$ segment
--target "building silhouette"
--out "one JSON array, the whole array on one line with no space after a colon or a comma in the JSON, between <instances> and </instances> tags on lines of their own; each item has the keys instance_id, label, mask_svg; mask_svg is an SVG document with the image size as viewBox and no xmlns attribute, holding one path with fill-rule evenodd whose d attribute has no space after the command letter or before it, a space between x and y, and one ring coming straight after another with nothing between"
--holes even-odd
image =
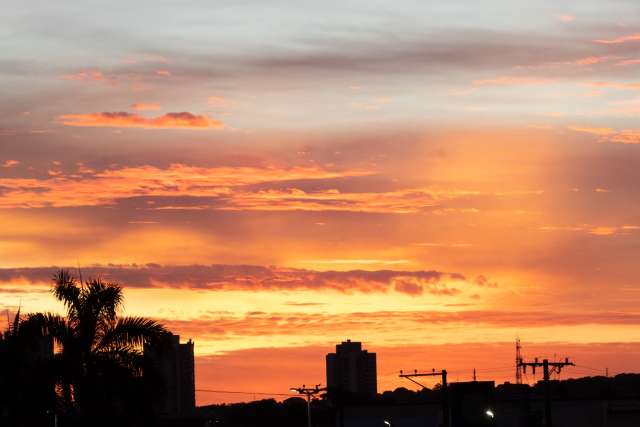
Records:
<instances>
[{"instance_id":1,"label":"building silhouette","mask_svg":"<svg viewBox=\"0 0 640 427\"><path fill-rule=\"evenodd\" d=\"M336 345L336 352L327 354L326 357L326 379L327 387L330 391L351 393L365 395L376 395L377 391L377 383L376 354L363 350L361 342L354 342L349 340Z\"/></svg>"},{"instance_id":2,"label":"building silhouette","mask_svg":"<svg viewBox=\"0 0 640 427\"><path fill-rule=\"evenodd\" d=\"M144 355L146 363L144 374L146 384L152 396L151 407L155 414L164 417L175 417L191 413L195 408L195 380L194 357L194 343L190 340L185 343L180 343L180 335L168 334L160 341L151 345L144 345Z\"/></svg>"}]
</instances>

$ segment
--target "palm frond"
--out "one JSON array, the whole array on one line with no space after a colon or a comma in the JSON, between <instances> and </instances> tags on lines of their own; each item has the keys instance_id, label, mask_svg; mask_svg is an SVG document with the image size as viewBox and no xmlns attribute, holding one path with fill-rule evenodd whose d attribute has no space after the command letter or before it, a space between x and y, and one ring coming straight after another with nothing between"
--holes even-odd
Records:
<instances>
[{"instance_id":1,"label":"palm frond","mask_svg":"<svg viewBox=\"0 0 640 427\"><path fill-rule=\"evenodd\" d=\"M77 312L80 306L81 289L78 286L75 280L67 270L62 269L54 274L53 278L54 284L53 293L58 300L64 303L66 309L69 317L74 318L77 316Z\"/></svg>"},{"instance_id":2,"label":"palm frond","mask_svg":"<svg viewBox=\"0 0 640 427\"><path fill-rule=\"evenodd\" d=\"M139 317L122 317L107 327L97 347L98 351L112 348L115 349L130 346L141 348L143 344L155 341L164 335L168 334L168 330L161 324L153 320Z\"/></svg>"},{"instance_id":3,"label":"palm frond","mask_svg":"<svg viewBox=\"0 0 640 427\"><path fill-rule=\"evenodd\" d=\"M63 346L67 345L73 337L74 332L71 326L64 317L58 315L53 313L32 313L27 315L25 319L21 321L20 329L22 333L33 336L52 336L57 343Z\"/></svg>"},{"instance_id":4,"label":"palm frond","mask_svg":"<svg viewBox=\"0 0 640 427\"><path fill-rule=\"evenodd\" d=\"M18 309L15 315L13 323L10 326L11 333L15 336L17 336L19 332L20 324L21 316L20 318L21 307L18 307Z\"/></svg>"},{"instance_id":5,"label":"palm frond","mask_svg":"<svg viewBox=\"0 0 640 427\"><path fill-rule=\"evenodd\" d=\"M115 319L117 311L121 308L123 301L122 287L109 283L105 283L100 280L93 280L88 283L84 293L85 293L84 303L85 309L91 312L91 314L97 318L104 317L109 320Z\"/></svg>"}]
</instances>

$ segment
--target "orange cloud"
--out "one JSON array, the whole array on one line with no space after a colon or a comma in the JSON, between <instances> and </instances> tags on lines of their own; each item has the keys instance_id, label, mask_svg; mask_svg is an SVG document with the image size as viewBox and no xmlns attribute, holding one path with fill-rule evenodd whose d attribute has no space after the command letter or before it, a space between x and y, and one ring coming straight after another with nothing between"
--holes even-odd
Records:
<instances>
[{"instance_id":1,"label":"orange cloud","mask_svg":"<svg viewBox=\"0 0 640 427\"><path fill-rule=\"evenodd\" d=\"M135 110L140 111L151 111L158 110L162 107L158 104L152 103L135 103L130 106Z\"/></svg>"},{"instance_id":2,"label":"orange cloud","mask_svg":"<svg viewBox=\"0 0 640 427\"><path fill-rule=\"evenodd\" d=\"M575 20L575 16L571 15L563 15L559 16L559 19L564 22L571 22Z\"/></svg>"},{"instance_id":3,"label":"orange cloud","mask_svg":"<svg viewBox=\"0 0 640 427\"><path fill-rule=\"evenodd\" d=\"M617 230L617 228L613 227L595 227L590 230L589 231L590 234L601 236L607 236L615 234Z\"/></svg>"},{"instance_id":4,"label":"orange cloud","mask_svg":"<svg viewBox=\"0 0 640 427\"><path fill-rule=\"evenodd\" d=\"M607 87L616 89L627 90L640 90L640 83L626 83L614 82L601 81L597 82L592 82L586 83L587 86L598 87Z\"/></svg>"},{"instance_id":5,"label":"orange cloud","mask_svg":"<svg viewBox=\"0 0 640 427\"><path fill-rule=\"evenodd\" d=\"M568 129L578 132L587 133L600 136L603 141L614 143L627 144L640 144L640 130L630 129L618 131L610 128L595 128L575 126L572 126Z\"/></svg>"},{"instance_id":6,"label":"orange cloud","mask_svg":"<svg viewBox=\"0 0 640 427\"><path fill-rule=\"evenodd\" d=\"M187 112L176 112L170 113L154 118L147 118L134 113L120 112L101 112L103 113L79 114L69 114L61 116L59 119L61 123L67 126L88 127L101 127L146 128L175 129L179 128L186 129L222 129L224 126L222 122L201 115L197 115Z\"/></svg>"},{"instance_id":7,"label":"orange cloud","mask_svg":"<svg viewBox=\"0 0 640 427\"><path fill-rule=\"evenodd\" d=\"M112 78L105 75L99 70L94 69L92 70L83 70L76 73L63 75L64 80L79 81L108 82L112 82L113 80Z\"/></svg>"},{"instance_id":8,"label":"orange cloud","mask_svg":"<svg viewBox=\"0 0 640 427\"><path fill-rule=\"evenodd\" d=\"M258 184L300 180L319 180L372 175L370 171L356 169L343 171L335 171L312 167L277 168L273 167L223 167L211 168L195 167L179 164L173 164L164 169L151 166L134 167L105 170L99 173L69 176L58 173L47 179L23 178L0 178L0 185L3 189L3 196L0 200L0 207L64 207L110 205L121 199L125 199L137 196L149 196L162 197L166 196L195 197L215 199L224 205L234 204L234 192L232 188ZM274 203L273 197L267 202Z\"/></svg>"},{"instance_id":9,"label":"orange cloud","mask_svg":"<svg viewBox=\"0 0 640 427\"><path fill-rule=\"evenodd\" d=\"M640 130L625 130L618 132L610 137L609 140L611 142L625 144L640 144Z\"/></svg>"},{"instance_id":10,"label":"orange cloud","mask_svg":"<svg viewBox=\"0 0 640 427\"><path fill-rule=\"evenodd\" d=\"M604 135L610 135L616 132L613 129L609 128L598 128L590 127L574 126L570 126L569 129L578 132L586 133L603 136Z\"/></svg>"},{"instance_id":11,"label":"orange cloud","mask_svg":"<svg viewBox=\"0 0 640 427\"><path fill-rule=\"evenodd\" d=\"M599 63L604 62L612 58L613 57L607 56L591 56L589 57L581 58L573 62L577 65L590 65Z\"/></svg>"},{"instance_id":12,"label":"orange cloud","mask_svg":"<svg viewBox=\"0 0 640 427\"><path fill-rule=\"evenodd\" d=\"M634 33L636 34L627 35L612 39L602 39L594 40L595 43L606 44L620 44L632 41L640 41L640 33Z\"/></svg>"},{"instance_id":13,"label":"orange cloud","mask_svg":"<svg viewBox=\"0 0 640 427\"><path fill-rule=\"evenodd\" d=\"M146 203L141 209L150 210L188 210L267 211L361 212L402 214L424 212L441 215L458 214L475 214L481 211L474 205L448 206L449 201L461 200L467 204L486 198L541 195L542 191L484 191L460 189L406 188L376 192L368 191L348 191L335 189L336 179L371 176L376 170L355 168L344 170L334 170L317 167L195 167L182 164L173 164L166 168L147 166L106 169L100 172L85 170L81 173L65 173L53 168L48 178L0 178L0 186L3 190L0 206L6 208L17 207L28 208L93 206L112 205L121 200L144 197L159 198L152 204ZM333 187L310 190L298 188L297 181L328 180L325 184Z\"/></svg>"},{"instance_id":14,"label":"orange cloud","mask_svg":"<svg viewBox=\"0 0 640 427\"><path fill-rule=\"evenodd\" d=\"M170 71L162 69L160 70L156 70L156 72L155 73L160 76L170 76L172 75Z\"/></svg>"},{"instance_id":15,"label":"orange cloud","mask_svg":"<svg viewBox=\"0 0 640 427\"><path fill-rule=\"evenodd\" d=\"M406 330L412 330L429 325L446 325L451 326L474 325L488 325L498 328L535 328L555 326L574 326L594 324L605 325L640 325L640 316L636 313L608 312L604 311L559 313L554 311L476 310L448 311L415 310L401 311L390 311L334 313L280 312L250 312L239 315L227 313L212 313L203 317L186 320L159 319L164 323L176 329L191 335L214 337L230 334L243 336L275 335L272 331L277 330L277 335L298 334L303 329L306 335L329 336L348 331L367 335L368 330L374 325L380 329L376 332L391 331L400 327Z\"/></svg>"},{"instance_id":16,"label":"orange cloud","mask_svg":"<svg viewBox=\"0 0 640 427\"><path fill-rule=\"evenodd\" d=\"M7 168L13 167L18 165L19 163L20 165L20 161L16 160L7 160L2 163L2 167Z\"/></svg>"},{"instance_id":17,"label":"orange cloud","mask_svg":"<svg viewBox=\"0 0 640 427\"><path fill-rule=\"evenodd\" d=\"M578 232L582 232L598 236L610 236L621 233L625 234L630 232L639 230L640 226L633 225L611 226L598 226L586 224L579 224L581 225L567 226L548 226L540 227L540 230L545 231L559 231ZM598 192L598 188L594 191Z\"/></svg>"},{"instance_id":18,"label":"orange cloud","mask_svg":"<svg viewBox=\"0 0 640 427\"><path fill-rule=\"evenodd\" d=\"M520 86L543 85L553 83L553 79L534 77L503 76L500 76L495 78L489 79L485 79L473 80L472 83L473 86Z\"/></svg>"},{"instance_id":19,"label":"orange cloud","mask_svg":"<svg viewBox=\"0 0 640 427\"><path fill-rule=\"evenodd\" d=\"M640 59L625 59L627 60L622 60L617 63L616 65L624 66L627 65L633 65L640 64Z\"/></svg>"}]
</instances>

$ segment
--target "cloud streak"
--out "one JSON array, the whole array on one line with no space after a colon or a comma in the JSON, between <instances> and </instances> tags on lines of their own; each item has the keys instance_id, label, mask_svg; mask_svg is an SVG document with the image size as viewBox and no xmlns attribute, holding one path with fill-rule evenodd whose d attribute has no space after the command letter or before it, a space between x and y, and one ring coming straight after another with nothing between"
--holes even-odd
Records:
<instances>
[{"instance_id":1,"label":"cloud streak","mask_svg":"<svg viewBox=\"0 0 640 427\"><path fill-rule=\"evenodd\" d=\"M59 117L59 121L65 126L84 127L105 127L128 128L163 129L223 129L224 125L222 122L202 115L197 115L187 112L176 112L168 113L158 117L148 118L135 113L121 112L104 112L100 113L80 114L67 114Z\"/></svg>"},{"instance_id":2,"label":"cloud streak","mask_svg":"<svg viewBox=\"0 0 640 427\"><path fill-rule=\"evenodd\" d=\"M269 266L229 265L216 265L166 266L155 264L141 265L99 266L83 267L83 277L100 277L105 280L117 282L127 287L142 288L182 288L213 291L291 291L295 290L332 291L344 293L379 293L396 292L416 296L427 294L435 296L453 296L459 294L461 290L449 284L466 282L465 276L458 273L451 273L432 270L409 271L395 270L380 270L320 271ZM38 267L32 268L0 269L0 284L10 285L14 283L31 283L40 285L49 282L57 267ZM468 285L473 286L476 282L470 281Z\"/></svg>"},{"instance_id":3,"label":"cloud streak","mask_svg":"<svg viewBox=\"0 0 640 427\"><path fill-rule=\"evenodd\" d=\"M140 102L142 103L135 103L131 105L131 109L132 108L137 111L155 111L160 109L162 107L158 104L154 103L144 103Z\"/></svg>"},{"instance_id":4,"label":"cloud streak","mask_svg":"<svg viewBox=\"0 0 640 427\"><path fill-rule=\"evenodd\" d=\"M83 169L71 174L64 174L53 170L48 179L26 178L0 178L0 208L20 207L24 208L98 206L114 204L119 200L141 197L177 197L188 203L183 208L193 207L192 198L202 198L206 207L236 210L253 207L267 209L279 200L291 208L304 202L320 204L326 198L341 199L335 191L314 196L298 191L274 191L248 190L249 186L307 180L325 180L372 175L371 171L359 169L343 170L331 170L313 166L304 167L298 166L289 168L272 166L258 167L198 167L179 164L173 164L165 168L150 166L130 167L109 169L99 172ZM433 198L427 193L413 197L423 197L425 203ZM151 205L150 209L169 208L165 206ZM366 197L354 196L362 203L366 202ZM399 197L408 197L404 193Z\"/></svg>"},{"instance_id":5,"label":"cloud streak","mask_svg":"<svg viewBox=\"0 0 640 427\"><path fill-rule=\"evenodd\" d=\"M634 34L633 34L622 36L612 39L600 39L594 40L595 43L604 44L621 44L629 42L638 41L640 41L640 33L636 33Z\"/></svg>"},{"instance_id":6,"label":"cloud streak","mask_svg":"<svg viewBox=\"0 0 640 427\"><path fill-rule=\"evenodd\" d=\"M549 78L518 76L500 76L495 78L474 80L471 85L478 87L487 86L528 86L545 85L553 83L555 81Z\"/></svg>"},{"instance_id":7,"label":"cloud streak","mask_svg":"<svg viewBox=\"0 0 640 427\"><path fill-rule=\"evenodd\" d=\"M252 312L241 315L235 315L227 313L212 313L199 318L184 320L158 319L183 334L210 338L230 336L299 335L302 329L306 335L325 336L335 336L347 331L352 334L366 335L371 329L375 329L376 333L387 333L400 330L424 329L426 324L435 327L466 327L481 326L497 328L546 328L556 326L611 325L640 325L640 315L634 313L612 312L576 312L485 310L442 311L423 311L409 310L407 311L386 311L341 313L275 312Z\"/></svg>"},{"instance_id":8,"label":"cloud streak","mask_svg":"<svg viewBox=\"0 0 640 427\"><path fill-rule=\"evenodd\" d=\"M570 126L569 129L576 132L585 133L598 136L602 141L621 144L640 144L640 130L634 129L627 129L618 131L611 128L603 127Z\"/></svg>"}]
</instances>

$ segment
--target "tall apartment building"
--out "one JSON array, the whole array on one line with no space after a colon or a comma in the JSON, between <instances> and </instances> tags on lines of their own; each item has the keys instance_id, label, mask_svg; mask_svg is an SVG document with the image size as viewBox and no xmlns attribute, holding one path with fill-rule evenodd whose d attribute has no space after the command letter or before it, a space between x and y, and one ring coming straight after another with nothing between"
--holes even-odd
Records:
<instances>
[{"instance_id":1,"label":"tall apartment building","mask_svg":"<svg viewBox=\"0 0 640 427\"><path fill-rule=\"evenodd\" d=\"M195 387L194 344L191 340L182 344L178 335L169 334L162 340L152 346L148 345L144 347L144 355L146 360L145 375L145 380L153 388L152 409L158 415L172 417L187 414L195 409Z\"/></svg>"},{"instance_id":2,"label":"tall apartment building","mask_svg":"<svg viewBox=\"0 0 640 427\"><path fill-rule=\"evenodd\" d=\"M375 395L377 392L377 383L376 354L363 350L361 342L354 342L348 340L336 346L336 352L327 354L326 357L326 366L327 386L329 390L333 390L360 394Z\"/></svg>"}]
</instances>

